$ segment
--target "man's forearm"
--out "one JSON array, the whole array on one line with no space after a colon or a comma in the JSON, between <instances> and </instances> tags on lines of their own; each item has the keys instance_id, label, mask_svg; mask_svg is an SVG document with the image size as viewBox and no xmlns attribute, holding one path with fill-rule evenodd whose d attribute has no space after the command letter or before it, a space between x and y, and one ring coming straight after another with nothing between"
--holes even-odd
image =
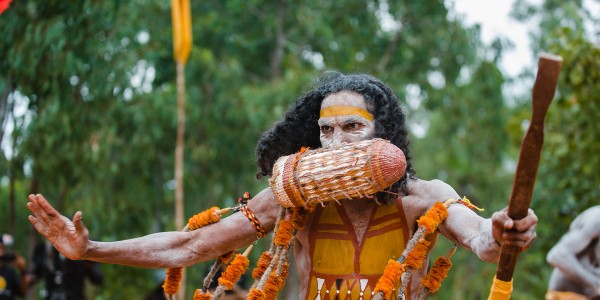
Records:
<instances>
[{"instance_id":1,"label":"man's forearm","mask_svg":"<svg viewBox=\"0 0 600 300\"><path fill-rule=\"evenodd\" d=\"M105 242L91 241L83 259L104 263L125 265L129 266L145 268L162 268L177 267L191 264L190 261L202 260L202 257L193 257L186 247L182 247L189 241L189 233L179 232L162 232L138 238L112 242Z\"/></svg>"},{"instance_id":2,"label":"man's forearm","mask_svg":"<svg viewBox=\"0 0 600 300\"><path fill-rule=\"evenodd\" d=\"M480 224L480 229L479 233L473 236L467 240L467 242L472 251L482 260L489 262L497 263L499 259L501 247L498 243L494 238L492 232L492 227L490 219L483 219Z\"/></svg>"}]
</instances>

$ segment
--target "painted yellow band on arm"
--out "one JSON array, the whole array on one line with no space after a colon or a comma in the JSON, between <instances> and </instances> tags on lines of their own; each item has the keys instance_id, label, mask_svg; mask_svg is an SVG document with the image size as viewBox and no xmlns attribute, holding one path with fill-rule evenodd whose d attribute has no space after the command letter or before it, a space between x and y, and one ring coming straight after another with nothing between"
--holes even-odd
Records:
<instances>
[{"instance_id":1,"label":"painted yellow band on arm","mask_svg":"<svg viewBox=\"0 0 600 300\"><path fill-rule=\"evenodd\" d=\"M360 116L370 121L374 120L373 116L368 110L353 106L328 106L330 107L323 108L320 112L320 118L327 117L340 116L355 115Z\"/></svg>"}]
</instances>

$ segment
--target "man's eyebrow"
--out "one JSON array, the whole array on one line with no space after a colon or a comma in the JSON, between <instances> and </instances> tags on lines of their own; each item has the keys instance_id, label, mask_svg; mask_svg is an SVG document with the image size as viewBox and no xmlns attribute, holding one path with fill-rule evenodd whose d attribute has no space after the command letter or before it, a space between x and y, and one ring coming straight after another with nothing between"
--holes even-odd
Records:
<instances>
[{"instance_id":1,"label":"man's eyebrow","mask_svg":"<svg viewBox=\"0 0 600 300\"><path fill-rule=\"evenodd\" d=\"M349 116L349 118L344 120L343 119L344 123L353 122L365 122L369 121L365 118L360 116Z\"/></svg>"},{"instance_id":2,"label":"man's eyebrow","mask_svg":"<svg viewBox=\"0 0 600 300\"><path fill-rule=\"evenodd\" d=\"M366 123L369 121L368 120L360 116L350 115L348 116L343 116L342 122L345 124L355 122ZM320 118L318 121L318 125L320 126L325 125L329 125L332 123L331 121Z\"/></svg>"},{"instance_id":3,"label":"man's eyebrow","mask_svg":"<svg viewBox=\"0 0 600 300\"><path fill-rule=\"evenodd\" d=\"M328 125L332 123L326 120L320 119L318 120L318 124L319 126L326 125Z\"/></svg>"}]
</instances>

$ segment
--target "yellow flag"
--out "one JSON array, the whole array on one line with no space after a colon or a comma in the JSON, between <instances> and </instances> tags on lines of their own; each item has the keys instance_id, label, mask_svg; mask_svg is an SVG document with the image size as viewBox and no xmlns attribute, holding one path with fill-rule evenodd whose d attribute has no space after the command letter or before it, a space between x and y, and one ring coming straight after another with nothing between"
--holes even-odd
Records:
<instances>
[{"instance_id":1,"label":"yellow flag","mask_svg":"<svg viewBox=\"0 0 600 300\"><path fill-rule=\"evenodd\" d=\"M175 62L185 64L191 51L192 43L191 13L189 0L171 0L172 8L173 45L174 55Z\"/></svg>"}]
</instances>

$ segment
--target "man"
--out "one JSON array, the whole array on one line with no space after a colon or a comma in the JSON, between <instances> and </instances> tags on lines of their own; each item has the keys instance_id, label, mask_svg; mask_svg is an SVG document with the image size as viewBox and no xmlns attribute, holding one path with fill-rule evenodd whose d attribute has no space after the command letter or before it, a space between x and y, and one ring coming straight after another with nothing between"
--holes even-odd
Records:
<instances>
[{"instance_id":1,"label":"man","mask_svg":"<svg viewBox=\"0 0 600 300\"><path fill-rule=\"evenodd\" d=\"M87 299L85 292L86 278L93 285L100 286L103 282L103 276L98 263L84 260L71 260L66 258L61 254L48 242L44 241L37 244L34 250L33 257L33 272L37 279L44 281L43 298L51 300L83 300Z\"/></svg>"},{"instance_id":2,"label":"man","mask_svg":"<svg viewBox=\"0 0 600 300\"><path fill-rule=\"evenodd\" d=\"M300 299L314 299L330 293L346 293L353 299L370 299L377 280L381 275L388 259L398 258L409 239L416 229L416 220L436 202L460 197L450 186L439 180L427 181L417 179L412 167L405 116L394 93L382 82L368 75L344 75L336 73L325 78L315 89L300 97L279 122L263 135L256 148L256 154L261 176L270 176L276 158L298 152L302 147L325 148L373 138L383 138L389 140L404 152L407 162L407 173L387 191L377 194L378 202L371 199L349 199L323 207L317 207L307 222L307 226L297 233L294 249L296 263L300 280ZM242 214L235 214L216 223L190 232L162 232L134 239L106 243L88 240L88 231L82 221L82 213L77 211L72 221L56 212L41 195L30 195L28 207L34 213L29 219L38 231L45 236L67 257L147 268L165 268L191 265L248 245L256 239L255 229ZM438 229L444 236L474 252L483 260L493 262L498 261L500 245L506 242L526 249L535 237L536 216L531 210L523 220L511 220L505 210L494 213L491 219L484 219L462 205L453 205L448 208L449 217ZM279 208L271 190L267 188L255 196L248 205L268 232L273 229ZM420 288L420 279L428 268L425 262L423 267L413 273L407 299L414 299Z\"/></svg>"},{"instance_id":3,"label":"man","mask_svg":"<svg viewBox=\"0 0 600 300\"><path fill-rule=\"evenodd\" d=\"M12 236L8 234L0 234L0 300L10 300L15 299L19 296L24 296L30 279L26 272L26 262L24 258L17 253L11 253L5 250L12 245ZM18 273L16 269L20 270Z\"/></svg>"},{"instance_id":4,"label":"man","mask_svg":"<svg viewBox=\"0 0 600 300\"><path fill-rule=\"evenodd\" d=\"M550 251L547 256L548 263L554 267L549 283L549 290L546 296L546 300L562 300L569 299L573 300L584 299L600 299L600 204L589 208L580 214L571 224L568 231Z\"/></svg>"}]
</instances>

